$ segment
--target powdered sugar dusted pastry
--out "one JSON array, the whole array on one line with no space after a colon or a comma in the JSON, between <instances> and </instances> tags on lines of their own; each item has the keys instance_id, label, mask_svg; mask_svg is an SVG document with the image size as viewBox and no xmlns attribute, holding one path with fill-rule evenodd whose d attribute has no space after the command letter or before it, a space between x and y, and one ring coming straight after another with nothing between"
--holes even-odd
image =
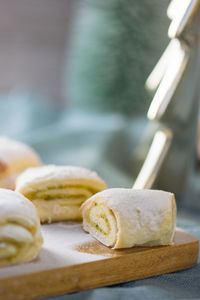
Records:
<instances>
[{"instance_id":1,"label":"powdered sugar dusted pastry","mask_svg":"<svg viewBox=\"0 0 200 300\"><path fill-rule=\"evenodd\" d=\"M33 149L26 145L20 142L14 140L8 139L10 138L0 136L0 187L14 189L15 185L15 181L17 176L28 167L35 167L40 165L40 161L39 157Z\"/></svg>"},{"instance_id":2,"label":"powdered sugar dusted pastry","mask_svg":"<svg viewBox=\"0 0 200 300\"><path fill-rule=\"evenodd\" d=\"M116 188L117 189L108 189L95 195L89 199L82 205L81 209L83 217L83 228L98 240L107 246L115 248L127 248L135 246L146 246L167 245L172 243L175 228L176 216L176 206L174 194L168 192L153 190L140 190Z\"/></svg>"},{"instance_id":3,"label":"powdered sugar dusted pastry","mask_svg":"<svg viewBox=\"0 0 200 300\"><path fill-rule=\"evenodd\" d=\"M83 168L72 166L61 166L49 165L36 168L30 168L18 177L16 184L16 190L24 195L34 203L38 210L40 216L41 222L46 222L66 220L76 220L81 219L80 206L82 203L94 194L107 188L103 180L95 173Z\"/></svg>"},{"instance_id":4,"label":"powdered sugar dusted pastry","mask_svg":"<svg viewBox=\"0 0 200 300\"><path fill-rule=\"evenodd\" d=\"M40 230L40 225L39 218L37 214L36 209L32 203L22 195L16 192L6 189L0 189L0 266L4 266L12 264L21 263L27 262L33 260L37 256L42 243L42 238Z\"/></svg>"}]
</instances>

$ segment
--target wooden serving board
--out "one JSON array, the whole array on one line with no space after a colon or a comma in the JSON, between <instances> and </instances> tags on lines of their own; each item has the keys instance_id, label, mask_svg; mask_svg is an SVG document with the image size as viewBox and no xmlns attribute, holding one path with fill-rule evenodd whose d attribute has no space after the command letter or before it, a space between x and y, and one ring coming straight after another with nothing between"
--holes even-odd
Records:
<instances>
[{"instance_id":1,"label":"wooden serving board","mask_svg":"<svg viewBox=\"0 0 200 300\"><path fill-rule=\"evenodd\" d=\"M58 224L43 225L42 230L44 239L44 243L38 258L30 263L0 268L0 299L4 300L11 299L16 299L25 300L57 295L81 290L109 285L153 276L176 271L192 267L197 262L198 254L198 239L194 236L179 229L175 230L174 245L149 248L140 247L121 250L114 250L106 247L95 240L88 234L82 231L81 224L69 223L56 223Z\"/></svg>"}]
</instances>

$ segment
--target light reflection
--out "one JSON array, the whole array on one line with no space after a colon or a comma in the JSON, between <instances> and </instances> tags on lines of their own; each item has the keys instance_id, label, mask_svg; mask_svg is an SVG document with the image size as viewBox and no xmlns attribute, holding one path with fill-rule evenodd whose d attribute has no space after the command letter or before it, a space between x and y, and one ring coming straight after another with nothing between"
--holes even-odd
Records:
<instances>
[{"instance_id":1,"label":"light reflection","mask_svg":"<svg viewBox=\"0 0 200 300\"><path fill-rule=\"evenodd\" d=\"M155 180L165 158L169 148L171 144L172 136L172 132L166 129L161 131L156 132L154 138L147 156L140 172L133 186L134 189L142 189L147 188L145 189L151 188Z\"/></svg>"},{"instance_id":2,"label":"light reflection","mask_svg":"<svg viewBox=\"0 0 200 300\"><path fill-rule=\"evenodd\" d=\"M176 51L173 51L169 65L161 82L153 99L148 112L148 118L151 120L155 119L159 119L164 113L179 83L188 62L189 58L189 49L181 42L177 40L177 44Z\"/></svg>"},{"instance_id":3,"label":"light reflection","mask_svg":"<svg viewBox=\"0 0 200 300\"><path fill-rule=\"evenodd\" d=\"M179 36L183 31L190 20L197 7L199 3L199 0L173 0L169 6L167 13L167 14L172 21L168 31L168 35L170 38L174 38Z\"/></svg>"}]
</instances>

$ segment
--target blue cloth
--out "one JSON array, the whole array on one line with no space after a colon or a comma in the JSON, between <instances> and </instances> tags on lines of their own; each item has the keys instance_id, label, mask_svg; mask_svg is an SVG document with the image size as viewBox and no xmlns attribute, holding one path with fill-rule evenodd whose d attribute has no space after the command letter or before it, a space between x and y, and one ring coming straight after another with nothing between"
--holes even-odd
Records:
<instances>
[{"instance_id":1,"label":"blue cloth","mask_svg":"<svg viewBox=\"0 0 200 300\"><path fill-rule=\"evenodd\" d=\"M12 97L6 101L0 101L0 109L1 113L0 126L0 134L9 135L14 138L24 141L34 147L40 154L44 163L50 163L80 165L96 170L103 177L110 187L128 187L132 186L134 180L134 176L131 168L120 158L127 155L127 150L134 149L134 154L142 151L137 151L137 146L141 138L141 133L146 129L146 123L144 118L139 118L132 121L126 119L120 115L102 115L96 114L92 115L81 112L66 111L60 112L44 104L20 96L14 100ZM111 300L132 299L200 299L200 259L194 268L178 272L130 282L109 287L100 288L51 298L47 299L65 300L63 299L76 300L82 299L97 300L107 299ZM178 218L177 225L200 238L200 211L178 211Z\"/></svg>"}]
</instances>

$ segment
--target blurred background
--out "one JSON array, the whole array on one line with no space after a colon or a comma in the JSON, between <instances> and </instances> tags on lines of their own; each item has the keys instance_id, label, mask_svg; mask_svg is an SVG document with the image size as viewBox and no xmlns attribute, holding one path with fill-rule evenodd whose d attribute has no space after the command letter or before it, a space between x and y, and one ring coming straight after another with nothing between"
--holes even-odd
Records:
<instances>
[{"instance_id":1,"label":"blurred background","mask_svg":"<svg viewBox=\"0 0 200 300\"><path fill-rule=\"evenodd\" d=\"M167 43L167 28L169 24L166 15L166 10L169 0L162 1L154 0L150 3L146 0L140 1L127 0L123 1L115 0L108 1L86 0L9 0L5 1L0 0L0 21L0 89L3 102L7 95L13 92L25 92L40 98L39 101L46 101L55 105L58 109L66 105L79 106L83 109L90 108L129 114L145 114L149 104L149 100L144 88L144 83L148 75Z\"/></svg>"},{"instance_id":2,"label":"blurred background","mask_svg":"<svg viewBox=\"0 0 200 300\"><path fill-rule=\"evenodd\" d=\"M144 161L158 124L149 125L146 115L153 96L147 92L144 86L147 78L169 41L167 34L169 21L166 15L166 11L170 1L148 0L81 0L0 0L0 133L28 143L38 151L44 163L70 164L83 166L96 170L106 181L110 187L116 186L131 187Z\"/></svg>"}]
</instances>

